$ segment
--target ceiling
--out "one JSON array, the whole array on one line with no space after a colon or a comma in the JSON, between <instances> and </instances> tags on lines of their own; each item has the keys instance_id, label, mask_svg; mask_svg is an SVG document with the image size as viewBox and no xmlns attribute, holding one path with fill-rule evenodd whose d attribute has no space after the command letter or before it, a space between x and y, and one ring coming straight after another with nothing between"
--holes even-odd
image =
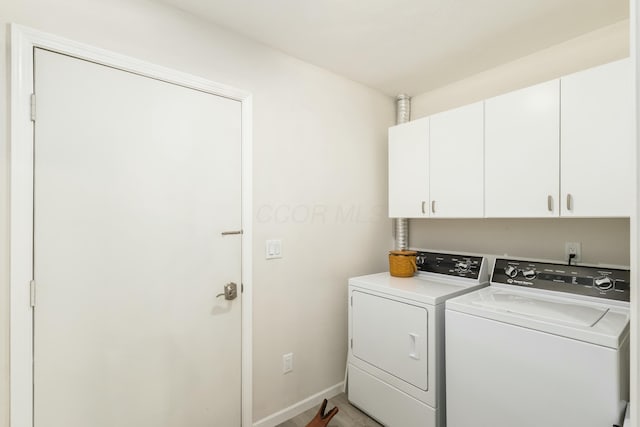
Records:
<instances>
[{"instance_id":1,"label":"ceiling","mask_svg":"<svg viewBox=\"0 0 640 427\"><path fill-rule=\"evenodd\" d=\"M391 95L406 93L413 96L442 86L599 28L629 18L628 0L158 0L202 18L212 23L248 37L286 53Z\"/></svg>"}]
</instances>

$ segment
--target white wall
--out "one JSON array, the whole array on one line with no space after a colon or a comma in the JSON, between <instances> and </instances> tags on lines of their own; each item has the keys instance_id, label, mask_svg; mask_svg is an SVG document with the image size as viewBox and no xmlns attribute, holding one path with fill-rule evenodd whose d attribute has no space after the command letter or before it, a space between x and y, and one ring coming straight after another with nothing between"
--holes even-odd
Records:
<instances>
[{"instance_id":1,"label":"white wall","mask_svg":"<svg viewBox=\"0 0 640 427\"><path fill-rule=\"evenodd\" d=\"M254 96L254 314L254 420L258 420L343 380L346 352L346 281L349 276L386 269L385 251L390 245L390 222L386 217L386 133L394 118L393 100L365 87L210 25L188 15L145 0L3 0L0 4L0 25L13 22L183 71L252 92ZM7 83L6 64L8 40L5 31L0 31L0 171L0 380L0 427L8 427L8 200ZM264 239L283 238L283 260L264 260ZM288 352L295 353L295 372L281 375L281 355Z\"/></svg>"},{"instance_id":2,"label":"white wall","mask_svg":"<svg viewBox=\"0 0 640 427\"><path fill-rule=\"evenodd\" d=\"M628 56L629 52L629 21L625 20L605 27L494 68L435 90L421 94L412 94L412 119L415 119L481 100L514 90L549 80L584 69Z\"/></svg>"},{"instance_id":3,"label":"white wall","mask_svg":"<svg viewBox=\"0 0 640 427\"><path fill-rule=\"evenodd\" d=\"M631 252L631 283L638 283L640 276L638 269L640 265L639 261L640 229L638 222L640 214L640 175L637 170L640 163L640 150L638 150L638 139L640 135L640 120L637 119L640 105L640 74L638 65L640 44L640 33L639 29L640 17L637 0L630 0L630 55L633 61L635 79L634 80L634 106L636 115L635 132L636 147L635 152L635 161L636 167L634 208L630 222L631 236L630 240ZM632 425L626 427L636 427L640 425L638 420L640 401L638 394L638 379L640 331L638 317L640 310L640 297L637 284L631 290L631 310L630 351L631 355L630 359L630 394L631 410L628 414L633 421Z\"/></svg>"},{"instance_id":4,"label":"white wall","mask_svg":"<svg viewBox=\"0 0 640 427\"><path fill-rule=\"evenodd\" d=\"M507 253L511 256L563 260L565 242L582 242L583 262L611 264L626 266L630 265L629 252L629 219L523 219L501 220L488 219L484 220L410 220L410 246L501 255ZM467 104L628 56L629 52L629 21L625 20L476 75L433 91L412 97L412 120Z\"/></svg>"}]
</instances>

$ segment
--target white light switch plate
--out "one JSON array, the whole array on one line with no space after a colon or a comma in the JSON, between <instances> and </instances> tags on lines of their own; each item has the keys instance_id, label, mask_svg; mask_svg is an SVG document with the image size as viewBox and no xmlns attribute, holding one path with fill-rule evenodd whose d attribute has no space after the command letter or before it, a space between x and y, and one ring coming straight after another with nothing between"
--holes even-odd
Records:
<instances>
[{"instance_id":1,"label":"white light switch plate","mask_svg":"<svg viewBox=\"0 0 640 427\"><path fill-rule=\"evenodd\" d=\"M271 240L266 240L265 251L266 249L265 255L266 253L266 259L271 259L282 258L282 239L273 239Z\"/></svg>"},{"instance_id":2,"label":"white light switch plate","mask_svg":"<svg viewBox=\"0 0 640 427\"><path fill-rule=\"evenodd\" d=\"M293 371L293 353L288 353L283 355L283 374L285 374Z\"/></svg>"}]
</instances>

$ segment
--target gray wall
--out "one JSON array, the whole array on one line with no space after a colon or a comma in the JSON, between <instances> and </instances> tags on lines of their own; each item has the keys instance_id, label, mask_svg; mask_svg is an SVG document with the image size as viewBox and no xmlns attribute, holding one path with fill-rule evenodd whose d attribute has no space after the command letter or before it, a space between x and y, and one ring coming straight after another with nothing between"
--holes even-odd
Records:
<instances>
[{"instance_id":1,"label":"gray wall","mask_svg":"<svg viewBox=\"0 0 640 427\"><path fill-rule=\"evenodd\" d=\"M629 219L569 219L496 219L450 220L444 219L410 220L410 245L416 247L452 251L462 251L489 255L550 260L564 262L565 242L581 242L582 264L602 264L629 267Z\"/></svg>"}]
</instances>

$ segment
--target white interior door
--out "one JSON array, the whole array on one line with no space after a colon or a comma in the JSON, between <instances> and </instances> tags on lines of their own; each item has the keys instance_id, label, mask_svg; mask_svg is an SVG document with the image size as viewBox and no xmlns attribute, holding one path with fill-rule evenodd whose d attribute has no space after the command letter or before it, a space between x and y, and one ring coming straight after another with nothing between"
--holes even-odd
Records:
<instances>
[{"instance_id":1,"label":"white interior door","mask_svg":"<svg viewBox=\"0 0 640 427\"><path fill-rule=\"evenodd\" d=\"M35 126L34 277L37 285L34 315L34 426L39 427L134 427L240 426L241 298L230 301L215 297L227 282L241 283L241 235L221 235L222 231L241 229L241 107L239 102L36 48L35 57L35 87L38 111Z\"/></svg>"}]
</instances>

